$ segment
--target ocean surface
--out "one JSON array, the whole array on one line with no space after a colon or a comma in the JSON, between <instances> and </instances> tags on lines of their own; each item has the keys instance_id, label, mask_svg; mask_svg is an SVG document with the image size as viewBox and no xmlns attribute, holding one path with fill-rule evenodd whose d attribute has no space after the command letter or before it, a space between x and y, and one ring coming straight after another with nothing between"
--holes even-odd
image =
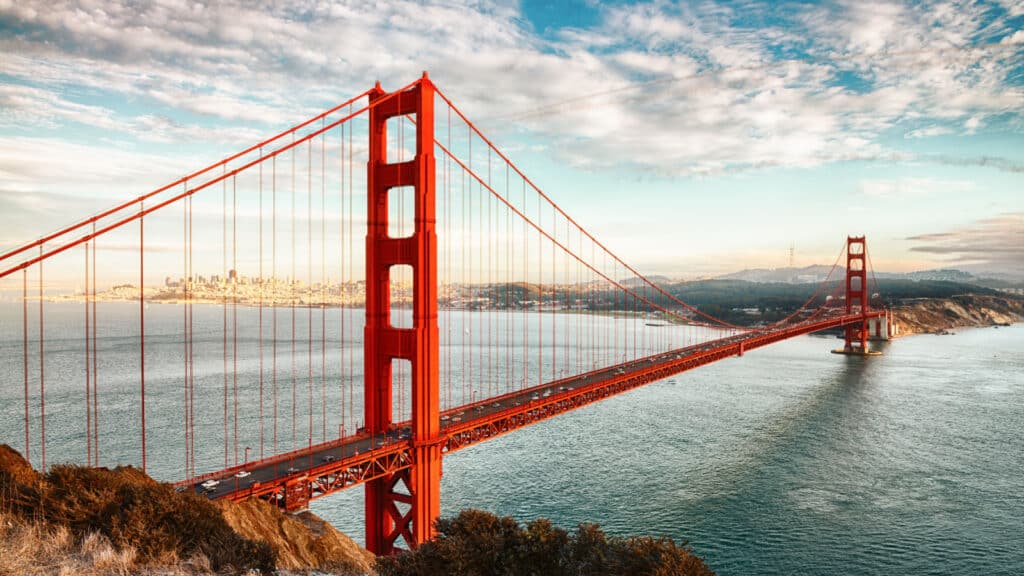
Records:
<instances>
[{"instance_id":1,"label":"ocean surface","mask_svg":"<svg viewBox=\"0 0 1024 576\"><path fill-rule=\"evenodd\" d=\"M916 335L880 345L885 355L866 359L829 354L834 338L809 336L791 340L665 380L445 457L442 485L442 514L451 515L468 506L527 520L543 515L569 529L582 522L599 523L608 533L665 535L686 542L720 575L778 574L833 575L1024 574L1024 324L1011 327L964 329L952 336ZM315 502L313 510L358 539L362 533L362 492L349 492Z\"/></svg>"},{"instance_id":2,"label":"ocean surface","mask_svg":"<svg viewBox=\"0 0 1024 576\"><path fill-rule=\"evenodd\" d=\"M951 336L919 335L881 344L883 357L859 358L828 354L838 341L824 336L800 337L677 376L445 457L442 484L442 514L452 515L469 506L526 521L541 515L568 529L582 522L596 523L613 534L647 534L685 541L720 575L773 574L1024 574L1024 324L1011 327L964 329ZM101 464L138 463L136 388L137 342L130 320L137 306L106 305L101 317ZM150 438L150 472L162 480L179 478L182 455L161 445L181 446L181 380L180 307L155 305L147 313L147 392ZM46 401L49 462L78 458L85 450L81 405L84 384L61 381L83 365L81 305L47 305ZM0 306L0 437L0 441L24 448L21 307ZM197 307L197 387L216 398L222 391L221 307ZM363 535L361 487L315 501L312 510L361 542ZM210 401L197 414L199 445L221 446L221 405ZM361 337L361 318L351 315L340 333L328 334L332 357L342 372L356 342L345 345L346 333ZM245 389L253 382L252 311L241 313L241 377ZM197 456L199 472L226 457L220 447ZM242 445L259 429L253 418L240 419ZM38 422L32 421L33 462L39 464ZM299 344L298 380L310 368L300 360L310 352ZM282 387L294 368L282 357ZM30 414L39 412L38 393L30 391ZM294 440L291 428L281 430L281 445ZM339 403L343 390L326 392L330 402ZM479 318L466 313L466 335ZM300 394L296 403L300 417L308 399ZM34 388L37 359L32 355L30 371ZM334 431L339 420L331 419L323 428ZM309 328L299 316L299 334ZM512 352L530 358L531 349Z\"/></svg>"}]
</instances>

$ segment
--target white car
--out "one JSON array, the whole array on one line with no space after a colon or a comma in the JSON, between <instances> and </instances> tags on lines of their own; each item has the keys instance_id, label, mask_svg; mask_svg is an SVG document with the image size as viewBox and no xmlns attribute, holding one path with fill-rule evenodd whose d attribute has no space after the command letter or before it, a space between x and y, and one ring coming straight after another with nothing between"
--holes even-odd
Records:
<instances>
[{"instance_id":1,"label":"white car","mask_svg":"<svg viewBox=\"0 0 1024 576\"><path fill-rule=\"evenodd\" d=\"M220 480L211 479L203 482L201 485L202 489L211 490L220 484Z\"/></svg>"},{"instance_id":2,"label":"white car","mask_svg":"<svg viewBox=\"0 0 1024 576\"><path fill-rule=\"evenodd\" d=\"M248 471L242 470L235 474L236 479L237 478L245 478L251 475L252 474Z\"/></svg>"}]
</instances>

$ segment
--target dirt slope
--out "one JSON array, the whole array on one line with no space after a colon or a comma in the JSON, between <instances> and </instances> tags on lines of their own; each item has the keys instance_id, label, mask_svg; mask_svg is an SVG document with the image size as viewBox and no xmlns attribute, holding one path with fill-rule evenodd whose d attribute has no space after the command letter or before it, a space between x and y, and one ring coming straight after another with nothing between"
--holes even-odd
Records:
<instances>
[{"instance_id":1,"label":"dirt slope","mask_svg":"<svg viewBox=\"0 0 1024 576\"><path fill-rule=\"evenodd\" d=\"M360 547L350 538L308 511L295 515L281 514L277 509L262 501L250 501L239 503L221 501L217 504L227 522L237 534L249 539L267 542L276 553L277 567L281 569L315 569L327 571L333 574L372 574L375 555Z\"/></svg>"}]
</instances>

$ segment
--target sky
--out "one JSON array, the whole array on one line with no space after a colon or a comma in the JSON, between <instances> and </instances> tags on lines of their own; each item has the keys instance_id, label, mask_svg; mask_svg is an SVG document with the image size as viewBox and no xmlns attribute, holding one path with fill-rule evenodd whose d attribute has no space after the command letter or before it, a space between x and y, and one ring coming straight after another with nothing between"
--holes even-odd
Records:
<instances>
[{"instance_id":1,"label":"sky","mask_svg":"<svg viewBox=\"0 0 1024 576\"><path fill-rule=\"evenodd\" d=\"M946 1L725 2L467 1L252 2L0 0L0 250L9 249L116 202L136 196L269 136L381 82L386 89L399 88L426 72L531 179L614 252L645 273L692 278L757 267L771 268L794 265L830 264L847 235L867 235L875 269L889 272L947 268L1024 276L1024 0Z\"/></svg>"}]
</instances>

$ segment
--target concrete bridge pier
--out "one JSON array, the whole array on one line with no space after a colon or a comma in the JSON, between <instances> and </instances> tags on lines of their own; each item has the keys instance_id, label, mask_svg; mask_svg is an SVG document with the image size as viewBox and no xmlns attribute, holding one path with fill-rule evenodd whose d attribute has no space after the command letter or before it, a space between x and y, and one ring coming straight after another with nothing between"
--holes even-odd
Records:
<instances>
[{"instance_id":1,"label":"concrete bridge pier","mask_svg":"<svg viewBox=\"0 0 1024 576\"><path fill-rule=\"evenodd\" d=\"M885 315L869 319L867 323L868 329L868 338L872 341L887 341L898 335L898 327L891 311L886 311Z\"/></svg>"}]
</instances>

